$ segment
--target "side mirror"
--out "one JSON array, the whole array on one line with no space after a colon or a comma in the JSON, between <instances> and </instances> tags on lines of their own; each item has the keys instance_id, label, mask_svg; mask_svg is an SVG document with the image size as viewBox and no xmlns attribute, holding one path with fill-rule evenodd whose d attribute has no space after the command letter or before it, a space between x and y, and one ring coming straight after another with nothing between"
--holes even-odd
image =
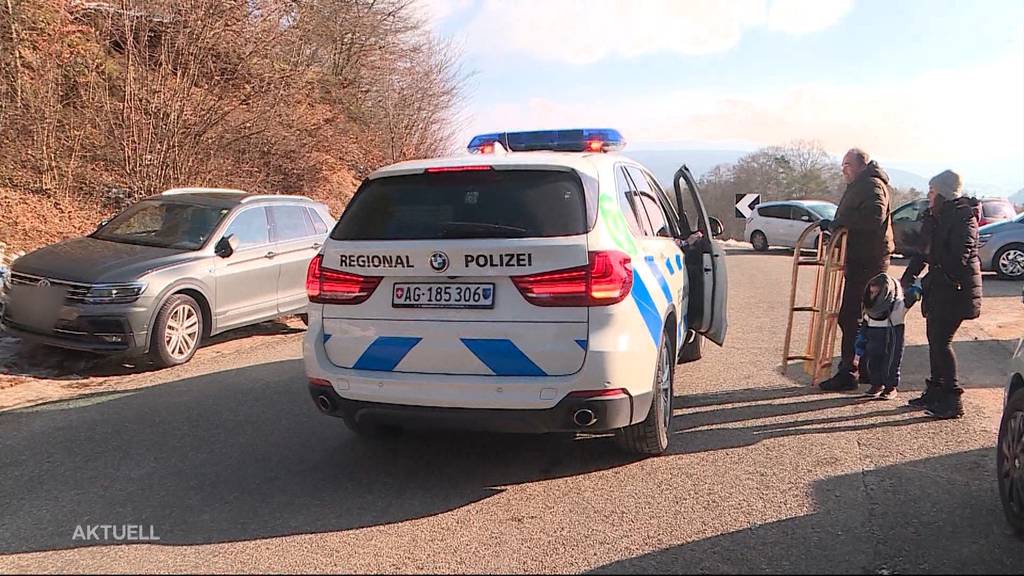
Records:
<instances>
[{"instance_id":1,"label":"side mirror","mask_svg":"<svg viewBox=\"0 0 1024 576\"><path fill-rule=\"evenodd\" d=\"M710 226L710 230L713 237L717 237L721 236L724 232L724 226L722 222L718 219L714 217L710 217L709 220Z\"/></svg>"},{"instance_id":2,"label":"side mirror","mask_svg":"<svg viewBox=\"0 0 1024 576\"><path fill-rule=\"evenodd\" d=\"M231 256L237 249L239 245L239 241L235 235L230 235L224 237L219 240L215 247L215 253L218 257L227 258Z\"/></svg>"},{"instance_id":3,"label":"side mirror","mask_svg":"<svg viewBox=\"0 0 1024 576\"><path fill-rule=\"evenodd\" d=\"M812 218L806 214L801 216L801 219L803 222L810 223L812 222Z\"/></svg>"}]
</instances>

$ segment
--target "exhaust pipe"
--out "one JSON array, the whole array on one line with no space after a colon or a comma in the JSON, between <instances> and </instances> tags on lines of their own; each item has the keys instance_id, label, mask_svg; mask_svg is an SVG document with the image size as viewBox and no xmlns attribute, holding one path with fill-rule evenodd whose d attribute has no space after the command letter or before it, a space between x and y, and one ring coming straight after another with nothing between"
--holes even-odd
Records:
<instances>
[{"instance_id":1,"label":"exhaust pipe","mask_svg":"<svg viewBox=\"0 0 1024 576\"><path fill-rule=\"evenodd\" d=\"M333 402L327 395L321 394L316 397L316 403L319 410L324 413L330 413L334 411L335 407Z\"/></svg>"},{"instance_id":2,"label":"exhaust pipe","mask_svg":"<svg viewBox=\"0 0 1024 576\"><path fill-rule=\"evenodd\" d=\"M576 411L573 415L573 420L576 425L580 427L588 427L594 424L597 419L592 410L584 408Z\"/></svg>"}]
</instances>

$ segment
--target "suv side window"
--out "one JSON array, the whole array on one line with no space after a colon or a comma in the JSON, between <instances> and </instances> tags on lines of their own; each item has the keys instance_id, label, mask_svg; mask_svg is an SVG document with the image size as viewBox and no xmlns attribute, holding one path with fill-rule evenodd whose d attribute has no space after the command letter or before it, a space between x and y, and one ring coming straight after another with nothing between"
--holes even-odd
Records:
<instances>
[{"instance_id":1,"label":"suv side window","mask_svg":"<svg viewBox=\"0 0 1024 576\"><path fill-rule=\"evenodd\" d=\"M314 230L318 234L325 234L328 230L327 224L326 224L317 210L313 208L307 208Z\"/></svg>"},{"instance_id":2,"label":"suv side window","mask_svg":"<svg viewBox=\"0 0 1024 576\"><path fill-rule=\"evenodd\" d=\"M666 195L654 177L648 172L644 171L643 173L647 180L649 186L667 224L667 237L674 237L678 235L679 229L679 225L673 203L668 200Z\"/></svg>"},{"instance_id":3,"label":"suv side window","mask_svg":"<svg viewBox=\"0 0 1024 576\"><path fill-rule=\"evenodd\" d=\"M298 239L314 235L314 229L304 206L283 205L270 207L274 225L276 241L280 242Z\"/></svg>"},{"instance_id":4,"label":"suv side window","mask_svg":"<svg viewBox=\"0 0 1024 576\"><path fill-rule=\"evenodd\" d=\"M630 232L635 236L639 237L645 235L637 214L638 208L634 205L638 202L630 184L621 166L614 166L616 186L619 207L623 214Z\"/></svg>"},{"instance_id":5,"label":"suv side window","mask_svg":"<svg viewBox=\"0 0 1024 576\"><path fill-rule=\"evenodd\" d=\"M653 192L642 172L634 166L626 166L625 168L634 191L637 206L638 216L645 229L645 236L656 236L659 231L666 227L665 221L660 209L654 201Z\"/></svg>"},{"instance_id":6,"label":"suv side window","mask_svg":"<svg viewBox=\"0 0 1024 576\"><path fill-rule=\"evenodd\" d=\"M226 230L225 235L233 235L239 240L239 249L250 247L269 244L269 226L265 208L258 207L244 210L237 215Z\"/></svg>"}]
</instances>

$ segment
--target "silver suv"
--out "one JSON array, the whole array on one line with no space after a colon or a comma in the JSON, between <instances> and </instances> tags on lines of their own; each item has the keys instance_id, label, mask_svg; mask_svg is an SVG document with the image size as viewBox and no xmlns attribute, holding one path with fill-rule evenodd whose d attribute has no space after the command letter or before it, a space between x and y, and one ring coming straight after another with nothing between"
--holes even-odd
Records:
<instances>
[{"instance_id":1,"label":"silver suv","mask_svg":"<svg viewBox=\"0 0 1024 576\"><path fill-rule=\"evenodd\" d=\"M190 361L203 338L231 329L287 315L304 313L308 303L305 288L306 267L319 250L334 222L326 206L301 196L253 195L235 190L188 188L174 189L136 203L87 236L48 246L16 259L6 279L3 328L24 339L70 349L135 356L149 353L158 365L167 366Z\"/></svg>"}]
</instances>

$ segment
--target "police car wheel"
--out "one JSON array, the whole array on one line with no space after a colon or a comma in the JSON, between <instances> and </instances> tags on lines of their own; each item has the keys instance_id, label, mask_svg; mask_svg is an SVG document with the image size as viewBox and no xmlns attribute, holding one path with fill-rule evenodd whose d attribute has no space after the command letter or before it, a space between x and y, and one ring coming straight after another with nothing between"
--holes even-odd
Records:
<instances>
[{"instance_id":1,"label":"police car wheel","mask_svg":"<svg viewBox=\"0 0 1024 576\"><path fill-rule=\"evenodd\" d=\"M647 417L643 422L620 429L615 436L620 447L628 452L645 455L659 455L667 449L670 431L672 414L674 365L670 335L666 332L662 337L662 344L659 352L653 387L652 403Z\"/></svg>"},{"instance_id":2,"label":"police car wheel","mask_svg":"<svg viewBox=\"0 0 1024 576\"><path fill-rule=\"evenodd\" d=\"M703 344L704 340L702 335L694 333L687 332L686 337L692 336L692 340L685 344L679 354L678 364L693 362L702 359Z\"/></svg>"}]
</instances>

